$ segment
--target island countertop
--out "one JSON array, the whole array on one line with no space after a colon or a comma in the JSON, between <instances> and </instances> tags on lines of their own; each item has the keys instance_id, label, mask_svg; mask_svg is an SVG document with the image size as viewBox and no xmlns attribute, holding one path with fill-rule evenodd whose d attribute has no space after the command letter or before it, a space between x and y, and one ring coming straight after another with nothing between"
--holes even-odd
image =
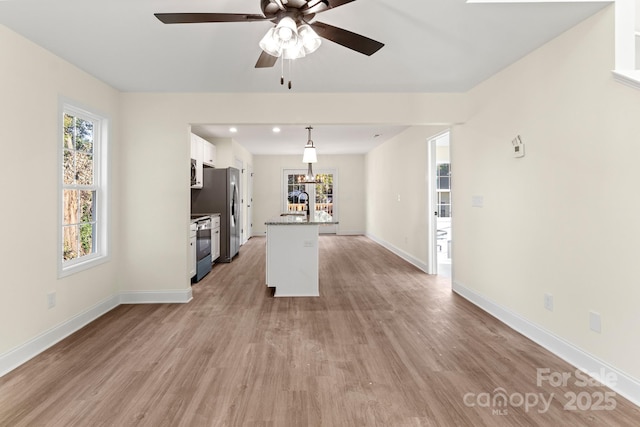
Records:
<instances>
[{"instance_id":1,"label":"island countertop","mask_svg":"<svg viewBox=\"0 0 640 427\"><path fill-rule=\"evenodd\" d=\"M331 219L325 220L318 218L314 220L307 220L306 215L294 214L285 214L278 217L273 218L265 222L265 225L312 225L335 224L340 223Z\"/></svg>"}]
</instances>

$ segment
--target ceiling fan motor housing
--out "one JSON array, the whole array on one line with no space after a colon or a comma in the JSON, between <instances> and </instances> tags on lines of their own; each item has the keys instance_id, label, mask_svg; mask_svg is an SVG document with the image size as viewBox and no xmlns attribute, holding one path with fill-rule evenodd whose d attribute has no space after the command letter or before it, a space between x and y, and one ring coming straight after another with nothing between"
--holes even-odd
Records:
<instances>
[{"instance_id":1,"label":"ceiling fan motor housing","mask_svg":"<svg viewBox=\"0 0 640 427\"><path fill-rule=\"evenodd\" d=\"M266 18L277 24L283 17L291 17L297 24L308 23L315 17L315 13L305 13L300 7L291 7L286 4L282 10L273 0L261 0L261 8ZM305 1L303 5L307 5Z\"/></svg>"}]
</instances>

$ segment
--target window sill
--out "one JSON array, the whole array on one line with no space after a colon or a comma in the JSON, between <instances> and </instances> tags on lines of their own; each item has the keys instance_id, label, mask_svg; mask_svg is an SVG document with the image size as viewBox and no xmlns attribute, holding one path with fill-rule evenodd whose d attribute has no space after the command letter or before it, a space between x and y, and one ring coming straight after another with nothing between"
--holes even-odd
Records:
<instances>
[{"instance_id":1,"label":"window sill","mask_svg":"<svg viewBox=\"0 0 640 427\"><path fill-rule=\"evenodd\" d=\"M87 259L65 266L60 265L58 273L58 279L60 279L82 271L84 271L109 261L110 257L106 255L95 255Z\"/></svg>"},{"instance_id":2,"label":"window sill","mask_svg":"<svg viewBox=\"0 0 640 427\"><path fill-rule=\"evenodd\" d=\"M620 83L633 87L640 90L640 70L613 70L614 79Z\"/></svg>"}]
</instances>

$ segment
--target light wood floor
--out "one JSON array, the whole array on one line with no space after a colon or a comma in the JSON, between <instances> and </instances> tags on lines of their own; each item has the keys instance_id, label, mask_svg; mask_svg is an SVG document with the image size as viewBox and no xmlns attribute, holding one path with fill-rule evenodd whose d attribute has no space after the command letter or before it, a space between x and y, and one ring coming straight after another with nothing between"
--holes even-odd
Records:
<instances>
[{"instance_id":1,"label":"light wood floor","mask_svg":"<svg viewBox=\"0 0 640 427\"><path fill-rule=\"evenodd\" d=\"M122 305L0 380L0 426L390 426L639 426L640 411L620 396L614 396L615 410L569 410L571 393L588 393L595 405L598 394L611 390L600 387L577 387L574 379L565 387L537 386L536 368L545 368L558 373L575 373L573 368L451 292L448 282L423 273L364 237L320 237L320 298L274 298L264 283L265 238L252 238L232 263L217 265L205 280L193 286L194 300L186 305ZM552 402L545 412L542 402L525 410L520 396L532 402L534 394ZM505 406L490 403L501 390L511 399Z\"/></svg>"}]
</instances>

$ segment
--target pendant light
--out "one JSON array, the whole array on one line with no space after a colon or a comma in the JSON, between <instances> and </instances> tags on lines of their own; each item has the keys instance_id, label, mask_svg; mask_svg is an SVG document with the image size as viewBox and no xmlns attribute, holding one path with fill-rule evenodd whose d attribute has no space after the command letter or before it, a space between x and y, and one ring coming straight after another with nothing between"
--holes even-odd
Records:
<instances>
[{"instance_id":1,"label":"pendant light","mask_svg":"<svg viewBox=\"0 0 640 427\"><path fill-rule=\"evenodd\" d=\"M303 154L303 163L308 163L308 168L307 173L304 177L300 182L304 184L314 184L318 182L315 177L312 170L312 164L317 162L317 158L316 149L313 142L311 138L311 130L314 129L310 126L306 128L308 131L308 140L305 146Z\"/></svg>"}]
</instances>

